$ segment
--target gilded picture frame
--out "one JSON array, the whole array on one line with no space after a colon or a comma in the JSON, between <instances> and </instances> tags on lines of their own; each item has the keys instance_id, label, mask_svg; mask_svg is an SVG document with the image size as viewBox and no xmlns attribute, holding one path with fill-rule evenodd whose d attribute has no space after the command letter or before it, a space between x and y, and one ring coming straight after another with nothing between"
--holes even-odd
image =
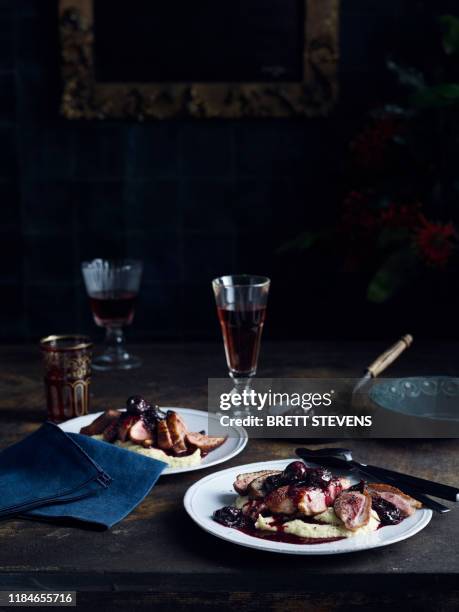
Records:
<instances>
[{"instance_id":1,"label":"gilded picture frame","mask_svg":"<svg viewBox=\"0 0 459 612\"><path fill-rule=\"evenodd\" d=\"M134 119L138 120L163 119L185 116L199 118L219 118L316 116L327 115L336 103L338 92L337 68L339 53L339 0L305 0L303 78L301 82L213 83L136 83L132 82L102 83L95 81L93 47L94 40L93 17L93 0L59 0L59 21L61 48L61 66L63 83L61 109L63 116L69 119Z\"/></svg>"}]
</instances>

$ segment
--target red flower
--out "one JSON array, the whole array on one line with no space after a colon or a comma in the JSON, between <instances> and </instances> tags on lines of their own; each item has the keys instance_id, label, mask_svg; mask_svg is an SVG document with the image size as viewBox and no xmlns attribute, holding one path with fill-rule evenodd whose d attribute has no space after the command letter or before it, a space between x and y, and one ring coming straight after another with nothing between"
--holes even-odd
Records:
<instances>
[{"instance_id":1,"label":"red flower","mask_svg":"<svg viewBox=\"0 0 459 612\"><path fill-rule=\"evenodd\" d=\"M386 152L388 146L400 129L399 123L393 116L385 116L375 122L366 128L355 138L351 144L351 150L355 160L359 165L368 169L380 169L384 164L386 157Z\"/></svg>"},{"instance_id":2,"label":"red flower","mask_svg":"<svg viewBox=\"0 0 459 612\"><path fill-rule=\"evenodd\" d=\"M424 216L421 216L421 224L416 233L415 238L415 242L419 250L421 256L428 265L440 267L446 265L455 247L454 240L456 237L456 232L452 222L445 225L428 221Z\"/></svg>"}]
</instances>

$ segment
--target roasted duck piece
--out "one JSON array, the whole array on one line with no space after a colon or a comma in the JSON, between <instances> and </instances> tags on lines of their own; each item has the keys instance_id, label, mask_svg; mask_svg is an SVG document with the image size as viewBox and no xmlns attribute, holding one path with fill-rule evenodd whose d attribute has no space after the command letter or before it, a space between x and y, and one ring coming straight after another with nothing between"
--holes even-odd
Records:
<instances>
[{"instance_id":1,"label":"roasted duck piece","mask_svg":"<svg viewBox=\"0 0 459 612\"><path fill-rule=\"evenodd\" d=\"M173 448L173 444L171 434L168 425L167 420L162 420L157 423L156 427L157 439L157 446L161 449L167 451Z\"/></svg>"},{"instance_id":2,"label":"roasted duck piece","mask_svg":"<svg viewBox=\"0 0 459 612\"><path fill-rule=\"evenodd\" d=\"M247 494L250 499L263 499L266 493L265 488L265 484L268 477L280 474L282 472L277 470L264 475L260 476L256 478L250 482L247 488Z\"/></svg>"},{"instance_id":3,"label":"roasted duck piece","mask_svg":"<svg viewBox=\"0 0 459 612\"><path fill-rule=\"evenodd\" d=\"M248 495L250 499L263 500L266 507L271 513L290 515L299 513L309 516L322 512L331 505L344 488L349 486L349 480L342 478L333 478L329 472L321 468L312 469L306 467L302 461L294 461L283 470L268 470L238 475L233 485L236 491L243 495Z\"/></svg>"},{"instance_id":4,"label":"roasted duck piece","mask_svg":"<svg viewBox=\"0 0 459 612\"><path fill-rule=\"evenodd\" d=\"M268 476L281 473L281 470L260 470L262 471L253 472L249 473L239 474L233 484L235 491L241 495L247 495L249 485L256 479L260 478L264 478Z\"/></svg>"},{"instance_id":5,"label":"roasted duck piece","mask_svg":"<svg viewBox=\"0 0 459 612\"><path fill-rule=\"evenodd\" d=\"M80 433L91 436L96 435L102 435L104 440L112 443L118 441L124 443L129 441L140 446L147 448L155 447L172 456L178 457L193 453L198 449L201 451L201 456L210 452L222 444L226 438L222 437L209 436L202 432L189 432L185 423L178 413L172 410L165 413L159 407L150 405L140 396L132 396L127 401L126 411L108 410L98 417L89 425L81 429Z\"/></svg>"},{"instance_id":6,"label":"roasted duck piece","mask_svg":"<svg viewBox=\"0 0 459 612\"><path fill-rule=\"evenodd\" d=\"M207 454L218 447L223 444L226 439L227 438L223 437L211 436L197 432L193 432L186 435L186 441L191 445L195 447L200 449L202 452Z\"/></svg>"},{"instance_id":7,"label":"roasted duck piece","mask_svg":"<svg viewBox=\"0 0 459 612\"><path fill-rule=\"evenodd\" d=\"M366 490L362 493L355 491L343 491L337 498L334 503L334 510L336 514L342 521L347 529L354 531L368 524L371 515L372 501L371 495Z\"/></svg>"},{"instance_id":8,"label":"roasted duck piece","mask_svg":"<svg viewBox=\"0 0 459 612\"><path fill-rule=\"evenodd\" d=\"M119 419L118 419L111 421L109 425L105 428L102 435L104 440L110 443L114 442L117 439L118 435L118 427Z\"/></svg>"},{"instance_id":9,"label":"roasted duck piece","mask_svg":"<svg viewBox=\"0 0 459 612\"><path fill-rule=\"evenodd\" d=\"M385 483L369 483L367 486L367 490L375 502L379 498L380 498L396 507L398 509L402 516L410 516L418 509L422 507L421 503L403 492L397 488Z\"/></svg>"},{"instance_id":10,"label":"roasted duck piece","mask_svg":"<svg viewBox=\"0 0 459 612\"><path fill-rule=\"evenodd\" d=\"M131 415L126 413L119 417L118 424L118 439L123 442L127 440L130 436L130 431L136 422L140 421L140 416Z\"/></svg>"},{"instance_id":11,"label":"roasted duck piece","mask_svg":"<svg viewBox=\"0 0 459 612\"><path fill-rule=\"evenodd\" d=\"M148 447L147 441L150 441L150 445L153 443L154 433L151 429L147 427L143 419L142 420L139 416L131 427L129 433L129 439L134 443L143 445Z\"/></svg>"},{"instance_id":12,"label":"roasted duck piece","mask_svg":"<svg viewBox=\"0 0 459 612\"><path fill-rule=\"evenodd\" d=\"M342 478L338 478L332 480L326 487L322 488L301 485L286 485L275 489L267 494L264 501L269 510L273 513L291 515L299 513L309 517L325 511L327 507L332 506L335 500L345 487L349 486L349 480Z\"/></svg>"},{"instance_id":13,"label":"roasted duck piece","mask_svg":"<svg viewBox=\"0 0 459 612\"><path fill-rule=\"evenodd\" d=\"M101 435L108 426L118 421L119 418L122 413L118 410L109 409L102 414L98 417L91 423L80 430L80 433L86 435L90 436L95 435Z\"/></svg>"},{"instance_id":14,"label":"roasted duck piece","mask_svg":"<svg viewBox=\"0 0 459 612\"><path fill-rule=\"evenodd\" d=\"M169 410L166 420L172 443L172 448L177 455L187 452L187 445L185 439L188 432L187 428L182 418L175 412Z\"/></svg>"}]
</instances>

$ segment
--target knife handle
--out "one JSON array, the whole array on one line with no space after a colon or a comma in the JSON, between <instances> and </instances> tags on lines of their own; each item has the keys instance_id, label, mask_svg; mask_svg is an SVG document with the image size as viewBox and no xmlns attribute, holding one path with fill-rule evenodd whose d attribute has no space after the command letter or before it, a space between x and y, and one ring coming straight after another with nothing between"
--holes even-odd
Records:
<instances>
[{"instance_id":1,"label":"knife handle","mask_svg":"<svg viewBox=\"0 0 459 612\"><path fill-rule=\"evenodd\" d=\"M392 363L399 357L402 352L412 344L413 338L410 334L405 335L397 342L379 356L368 366L367 370L371 375L374 378L380 374Z\"/></svg>"}]
</instances>

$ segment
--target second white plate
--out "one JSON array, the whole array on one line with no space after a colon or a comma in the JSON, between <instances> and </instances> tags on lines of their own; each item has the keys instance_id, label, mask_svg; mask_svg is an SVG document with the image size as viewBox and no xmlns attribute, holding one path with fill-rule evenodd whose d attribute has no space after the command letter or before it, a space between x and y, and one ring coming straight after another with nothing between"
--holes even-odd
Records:
<instances>
[{"instance_id":1,"label":"second white plate","mask_svg":"<svg viewBox=\"0 0 459 612\"><path fill-rule=\"evenodd\" d=\"M187 467L168 467L162 473L162 475L169 475L198 470L207 468L227 461L239 454L245 447L248 440L247 433L243 427L228 427L228 437L222 445L204 457L199 465ZM173 410L183 417L189 431L208 431L209 425L209 419L214 419L218 421L216 416L200 410L191 409L176 407L161 407L162 410ZM74 433L79 433L81 428L89 424L102 413L98 412L71 419L59 425L63 431Z\"/></svg>"},{"instance_id":2,"label":"second white plate","mask_svg":"<svg viewBox=\"0 0 459 612\"><path fill-rule=\"evenodd\" d=\"M233 491L233 483L237 475L241 473L269 469L276 469L283 470L293 459L248 464L220 471L203 478L188 489L184 498L184 506L190 517L204 530L217 537L242 546L273 552L301 555L317 555L347 553L380 547L395 543L413 536L425 527L431 519L433 512L429 509L420 509L397 525L384 527L368 535L361 535L336 541L317 544L296 544L265 540L246 534L233 528L223 526L213 520L212 516L215 510L224 506L232 504L237 494ZM351 475L346 474L353 484L357 482Z\"/></svg>"}]
</instances>

